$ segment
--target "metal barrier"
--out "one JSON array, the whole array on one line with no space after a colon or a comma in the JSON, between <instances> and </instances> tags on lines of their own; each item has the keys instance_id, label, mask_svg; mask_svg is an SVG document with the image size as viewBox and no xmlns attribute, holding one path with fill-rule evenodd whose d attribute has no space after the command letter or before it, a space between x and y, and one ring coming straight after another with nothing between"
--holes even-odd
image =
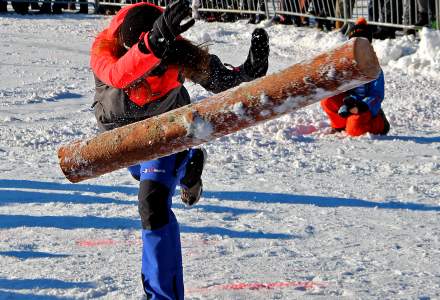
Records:
<instances>
[{"instance_id":1,"label":"metal barrier","mask_svg":"<svg viewBox=\"0 0 440 300\"><path fill-rule=\"evenodd\" d=\"M40 8L44 8L49 9L57 7L60 11L63 9L69 9L69 6L74 4L75 6L78 5L81 7L80 10L85 10L85 4L88 12L89 7L92 7L94 12L96 12L96 8L98 5L98 0L89 1L87 0L80 0L76 1L74 0L70 1L66 0L53 0L55 1L48 0L44 0L40 1L36 0L10 0L9 2L14 10L18 13L27 13L30 7L31 10L39 10ZM2 2L7 5L8 0L0 0L0 4Z\"/></svg>"},{"instance_id":2,"label":"metal barrier","mask_svg":"<svg viewBox=\"0 0 440 300\"><path fill-rule=\"evenodd\" d=\"M212 16L219 19L260 18L281 19L288 23L307 24L316 22L322 25L336 28L342 24L350 22L355 22L358 17L362 16L366 18L369 24L402 29L415 29L425 26L440 29L440 0L192 0L193 13L200 14L202 18ZM137 2L143 0L96 0L96 10L100 7L118 7ZM147 0L159 6L165 7L170 0Z\"/></svg>"},{"instance_id":3,"label":"metal barrier","mask_svg":"<svg viewBox=\"0 0 440 300\"><path fill-rule=\"evenodd\" d=\"M402 28L416 28L427 25L434 28L439 29L439 21L440 17L439 8L440 0L297 0L293 1L289 0L272 0L278 2L276 13L280 15L290 15L302 17L310 17L311 13L314 18L342 22L354 22L358 17L362 16L366 18L369 24L374 25Z\"/></svg>"}]
</instances>

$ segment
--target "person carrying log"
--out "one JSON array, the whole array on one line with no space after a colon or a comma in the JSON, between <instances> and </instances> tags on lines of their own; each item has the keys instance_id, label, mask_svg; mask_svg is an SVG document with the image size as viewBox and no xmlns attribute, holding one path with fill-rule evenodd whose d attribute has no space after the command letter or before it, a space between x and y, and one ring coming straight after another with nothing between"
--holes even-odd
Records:
<instances>
[{"instance_id":1,"label":"person carrying log","mask_svg":"<svg viewBox=\"0 0 440 300\"><path fill-rule=\"evenodd\" d=\"M194 25L195 20L184 21L191 13L188 1L177 0L164 9L149 3L143 2L124 7L112 19L110 25L96 37L91 50L91 67L95 77L96 92L93 105L98 125L102 130L109 130L149 118L186 105L190 104L190 96L183 84L184 80L188 79L203 86L207 90L218 93L245 82L264 76L268 70L269 38L264 29L258 28L252 34L250 50L244 63L238 67L228 69L217 56L209 54L206 48L195 45L180 35ZM199 199L202 192L202 182L201 177L207 153L199 147L153 160L142 162L129 168L131 175L139 181L138 204L142 227L142 264L141 271L143 287L148 299L184 299L184 290L179 225L171 209L171 201L177 185L181 186L181 200L188 205L194 205Z\"/></svg>"}]
</instances>

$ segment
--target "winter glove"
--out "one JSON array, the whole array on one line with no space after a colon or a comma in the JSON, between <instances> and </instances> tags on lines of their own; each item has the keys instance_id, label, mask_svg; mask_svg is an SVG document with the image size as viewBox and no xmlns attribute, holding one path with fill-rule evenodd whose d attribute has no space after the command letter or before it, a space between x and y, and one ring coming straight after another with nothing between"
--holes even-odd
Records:
<instances>
[{"instance_id":1,"label":"winter glove","mask_svg":"<svg viewBox=\"0 0 440 300\"><path fill-rule=\"evenodd\" d=\"M170 45L175 41L177 36L186 31L195 24L195 20L191 19L187 22L181 25L181 23L190 13L190 6L188 1L184 0L176 0L167 7L164 12L155 22L152 29L149 33L148 38L148 43L154 55L159 58L165 58Z\"/></svg>"},{"instance_id":2,"label":"winter glove","mask_svg":"<svg viewBox=\"0 0 440 300\"><path fill-rule=\"evenodd\" d=\"M347 106L347 104L346 106L345 104L341 106L338 111L338 115L343 118L347 118L350 114L349 110Z\"/></svg>"},{"instance_id":3,"label":"winter glove","mask_svg":"<svg viewBox=\"0 0 440 300\"><path fill-rule=\"evenodd\" d=\"M352 95L347 95L349 96L344 97L343 102L344 103L340 108L338 112L339 115L344 118L348 117L351 113L356 114L368 111L369 109L367 104L363 101L358 99Z\"/></svg>"}]
</instances>

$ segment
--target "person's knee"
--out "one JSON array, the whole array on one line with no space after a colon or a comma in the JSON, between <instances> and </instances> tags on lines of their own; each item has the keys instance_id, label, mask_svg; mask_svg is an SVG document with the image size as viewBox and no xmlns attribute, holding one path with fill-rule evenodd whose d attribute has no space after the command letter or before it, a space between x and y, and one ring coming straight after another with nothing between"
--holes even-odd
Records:
<instances>
[{"instance_id":1,"label":"person's knee","mask_svg":"<svg viewBox=\"0 0 440 300\"><path fill-rule=\"evenodd\" d=\"M169 207L168 200L170 196L170 189L162 183L150 180L145 180L140 182L140 185L138 197L139 202L138 207L143 229L155 230L160 228L169 223Z\"/></svg>"}]
</instances>

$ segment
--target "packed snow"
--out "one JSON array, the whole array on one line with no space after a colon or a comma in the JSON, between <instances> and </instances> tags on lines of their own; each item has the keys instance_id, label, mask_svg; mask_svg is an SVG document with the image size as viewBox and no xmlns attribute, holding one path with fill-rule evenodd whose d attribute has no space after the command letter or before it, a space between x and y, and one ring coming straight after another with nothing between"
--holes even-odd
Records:
<instances>
[{"instance_id":1,"label":"packed snow","mask_svg":"<svg viewBox=\"0 0 440 300\"><path fill-rule=\"evenodd\" d=\"M440 32L423 29L418 38L408 37L373 42L386 78L386 96L383 107L391 123L389 136L366 135L358 138L347 137L344 133L330 134L329 123L317 103L296 112L205 144L209 157L204 174L204 196L194 208L187 208L181 203L179 192L174 198L174 210L181 225L186 299L438 299L440 295L440 79ZM94 82L89 66L89 49L94 36L108 24L110 17L94 15L20 16L12 13L0 16L0 257L0 299L142 299L140 264L141 260L140 225L137 209L137 183L125 169L77 184L67 182L58 166L57 148L62 144L96 135L98 131L91 107L94 94ZM264 23L271 39L270 74L346 41L340 33L323 33L312 29ZM228 63L239 66L246 57L252 30L255 26L242 21L234 23L208 23L200 21L184 36L198 43L208 43L211 51ZM186 83L193 100L199 101L211 94L196 84ZM205 133L210 130L202 126L196 131Z\"/></svg>"}]
</instances>

